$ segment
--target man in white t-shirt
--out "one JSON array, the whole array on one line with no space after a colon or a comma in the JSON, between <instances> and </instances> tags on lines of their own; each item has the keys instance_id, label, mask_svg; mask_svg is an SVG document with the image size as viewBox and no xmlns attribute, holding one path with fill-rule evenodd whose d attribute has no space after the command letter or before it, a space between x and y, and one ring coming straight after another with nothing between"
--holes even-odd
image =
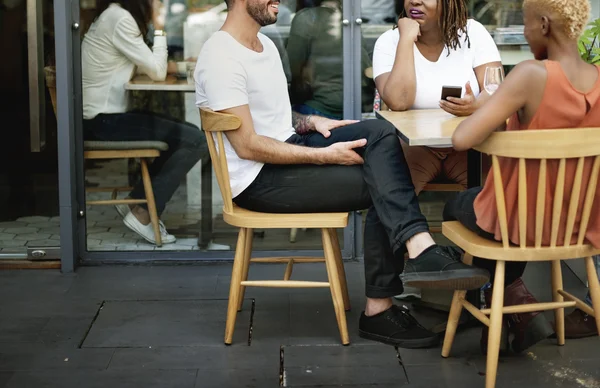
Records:
<instances>
[{"instance_id":1,"label":"man in white t-shirt","mask_svg":"<svg viewBox=\"0 0 600 388\"><path fill-rule=\"evenodd\" d=\"M429 232L427 222L420 210L405 160L394 127L385 121L375 120L361 122L332 120L320 117L292 114L285 77L276 47L259 29L276 21L279 2L272 0L228 0L229 11L225 24L204 45L199 55L195 73L197 106L236 115L243 121L240 129L226 133L225 149L234 201L237 205L255 211L281 213L350 211L369 208L365 229L365 266L367 303L359 323L359 333L362 337L401 347L429 347L437 344L438 336L420 325L406 309L393 305L391 297L402 292L402 283L399 278L404 266L404 253L408 251L411 263L404 275L407 284L454 289L466 284L477 289L488 281L489 272L464 265L445 247L436 246Z\"/></svg>"}]
</instances>

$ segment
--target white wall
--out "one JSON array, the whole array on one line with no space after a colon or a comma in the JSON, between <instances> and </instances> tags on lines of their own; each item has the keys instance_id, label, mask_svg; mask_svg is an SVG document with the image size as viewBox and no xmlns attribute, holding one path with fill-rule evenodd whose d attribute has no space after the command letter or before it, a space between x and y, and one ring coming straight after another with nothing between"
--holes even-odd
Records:
<instances>
[{"instance_id":1,"label":"white wall","mask_svg":"<svg viewBox=\"0 0 600 388\"><path fill-rule=\"evenodd\" d=\"M600 17L600 0L591 0L592 8L592 18L595 19Z\"/></svg>"}]
</instances>

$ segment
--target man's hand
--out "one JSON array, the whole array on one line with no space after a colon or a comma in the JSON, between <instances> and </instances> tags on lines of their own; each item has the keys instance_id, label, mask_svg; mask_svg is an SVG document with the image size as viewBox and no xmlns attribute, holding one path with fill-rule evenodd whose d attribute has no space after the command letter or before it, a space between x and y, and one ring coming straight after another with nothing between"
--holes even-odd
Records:
<instances>
[{"instance_id":1,"label":"man's hand","mask_svg":"<svg viewBox=\"0 0 600 388\"><path fill-rule=\"evenodd\" d=\"M476 111L479 106L477 99L474 94L469 81L465 86L465 96L462 98L448 97L448 101L441 100L439 106L445 111L451 114L458 116L469 116Z\"/></svg>"},{"instance_id":2,"label":"man's hand","mask_svg":"<svg viewBox=\"0 0 600 388\"><path fill-rule=\"evenodd\" d=\"M360 148L366 146L368 140L364 139L361 139L353 141L335 143L323 149L322 164L350 165L363 164L364 162L362 157L353 150L356 148Z\"/></svg>"},{"instance_id":3,"label":"man's hand","mask_svg":"<svg viewBox=\"0 0 600 388\"><path fill-rule=\"evenodd\" d=\"M321 133L327 139L331 134L331 130L347 125L352 124L358 122L358 120L334 120L319 116L311 116L311 121L314 127L314 131Z\"/></svg>"}]
</instances>

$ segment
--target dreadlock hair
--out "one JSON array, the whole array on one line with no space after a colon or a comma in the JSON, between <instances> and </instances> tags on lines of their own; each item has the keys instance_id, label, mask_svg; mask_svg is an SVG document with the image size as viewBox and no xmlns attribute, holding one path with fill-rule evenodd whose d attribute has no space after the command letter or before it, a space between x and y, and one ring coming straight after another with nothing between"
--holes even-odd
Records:
<instances>
[{"instance_id":1,"label":"dreadlock hair","mask_svg":"<svg viewBox=\"0 0 600 388\"><path fill-rule=\"evenodd\" d=\"M468 9L466 0L438 0L438 6L442 6L440 17L438 24L442 32L442 40L448 50L448 55L450 55L450 50L456 50L457 48L461 48L461 33L464 37L463 43L466 41L468 49L470 46L470 39L467 31ZM406 11L404 7L402 7L399 18L407 17ZM397 28L397 25L394 25L393 29Z\"/></svg>"}]
</instances>

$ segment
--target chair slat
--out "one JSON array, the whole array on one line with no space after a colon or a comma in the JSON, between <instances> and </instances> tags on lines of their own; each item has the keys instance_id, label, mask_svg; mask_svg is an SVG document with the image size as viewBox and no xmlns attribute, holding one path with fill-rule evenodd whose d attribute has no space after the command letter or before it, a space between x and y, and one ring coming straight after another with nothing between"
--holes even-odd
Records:
<instances>
[{"instance_id":1,"label":"chair slat","mask_svg":"<svg viewBox=\"0 0 600 388\"><path fill-rule=\"evenodd\" d=\"M578 161L574 180L571 191L571 197L569 203L567 223L565 232L564 245L566 247L570 246L571 244L576 217L579 204L582 182L583 169L585 161L585 158L581 157Z\"/></svg>"},{"instance_id":2,"label":"chair slat","mask_svg":"<svg viewBox=\"0 0 600 388\"><path fill-rule=\"evenodd\" d=\"M600 156L596 156L593 165L592 170L589 181L583 208L577 244L582 245L584 241L591 213L593 202L596 194L598 182L600 167Z\"/></svg>"},{"instance_id":3,"label":"chair slat","mask_svg":"<svg viewBox=\"0 0 600 388\"><path fill-rule=\"evenodd\" d=\"M212 132L218 132L236 130L240 128L241 124L241 119L235 115L224 113L219 112L215 112L205 108L200 108L200 113L202 122L202 126L205 131Z\"/></svg>"},{"instance_id":4,"label":"chair slat","mask_svg":"<svg viewBox=\"0 0 600 388\"><path fill-rule=\"evenodd\" d=\"M538 179L538 186L536 204L535 247L539 249L542 245L543 232L545 223L544 220L545 216L547 171L547 162L545 158L540 161L540 167Z\"/></svg>"},{"instance_id":5,"label":"chair slat","mask_svg":"<svg viewBox=\"0 0 600 388\"><path fill-rule=\"evenodd\" d=\"M526 160L520 157L519 161L518 184L518 206L519 228L519 232L520 246L525 249L527 245L527 212L528 214L527 187Z\"/></svg>"},{"instance_id":6,"label":"chair slat","mask_svg":"<svg viewBox=\"0 0 600 388\"><path fill-rule=\"evenodd\" d=\"M588 157L595 157L598 153L598 145L600 141L600 127L594 128L525 130L521 131L503 131L495 132L482 143L473 148L483 153L500 157L536 159L552 159Z\"/></svg>"},{"instance_id":7,"label":"chair slat","mask_svg":"<svg viewBox=\"0 0 600 388\"><path fill-rule=\"evenodd\" d=\"M552 218L552 226L550 247L556 247L561 216L562 208L562 204L564 195L565 177L566 159L560 159L554 198Z\"/></svg>"},{"instance_id":8,"label":"chair slat","mask_svg":"<svg viewBox=\"0 0 600 388\"><path fill-rule=\"evenodd\" d=\"M223 180L226 184L224 186L225 196L223 196L225 211L230 212L234 211L233 210L232 195L228 170L225 151L224 147L223 134L222 132L218 132L217 134L219 150L219 154L218 156L219 160L219 164L221 168L221 175Z\"/></svg>"},{"instance_id":9,"label":"chair slat","mask_svg":"<svg viewBox=\"0 0 600 388\"><path fill-rule=\"evenodd\" d=\"M208 145L210 155L212 162L213 167L218 183L222 198L226 198L226 192L224 191L225 183L222 176L222 171L215 144L213 137L211 133L207 133L206 137Z\"/></svg>"},{"instance_id":10,"label":"chair slat","mask_svg":"<svg viewBox=\"0 0 600 388\"><path fill-rule=\"evenodd\" d=\"M498 156L492 155L492 163L495 193L499 224L500 224L501 233L503 245L507 249L509 246L509 238L507 224L506 202L505 201L504 190Z\"/></svg>"},{"instance_id":11,"label":"chair slat","mask_svg":"<svg viewBox=\"0 0 600 388\"><path fill-rule=\"evenodd\" d=\"M201 121L203 130L207 132L207 140L209 147L209 151L221 193L224 203L225 212L232 212L233 208L232 195L229 176L223 137L223 132L235 130L239 129L241 125L241 119L235 115L219 112L215 112L206 108L200 108ZM212 132L216 132L216 145Z\"/></svg>"}]
</instances>

